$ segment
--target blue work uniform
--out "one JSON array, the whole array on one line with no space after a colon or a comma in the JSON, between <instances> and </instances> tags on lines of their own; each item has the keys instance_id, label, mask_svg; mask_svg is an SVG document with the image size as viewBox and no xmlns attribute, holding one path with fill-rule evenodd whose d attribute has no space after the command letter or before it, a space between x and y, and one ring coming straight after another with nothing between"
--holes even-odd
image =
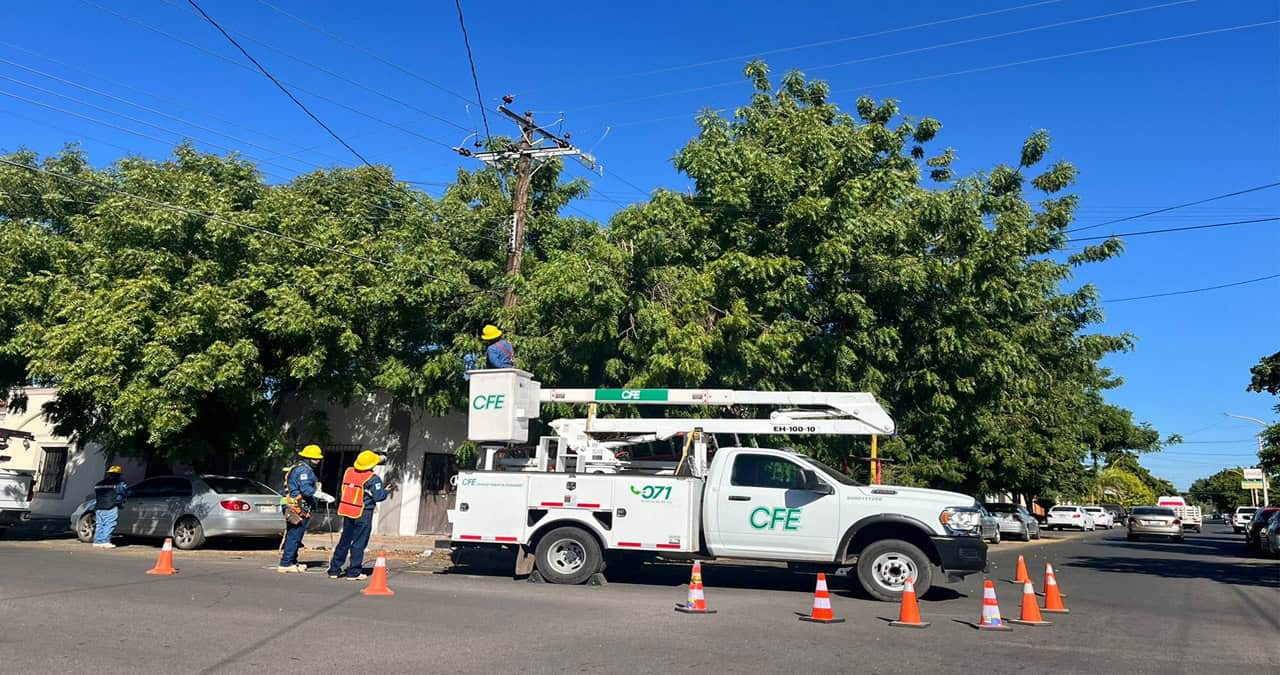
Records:
<instances>
[{"instance_id":1,"label":"blue work uniform","mask_svg":"<svg viewBox=\"0 0 1280 675\"><path fill-rule=\"evenodd\" d=\"M301 499L306 505L308 511L315 506L315 494L317 490L317 479L313 469L306 461L291 468L286 480L286 496ZM279 564L282 568L298 565L298 552L310 518L305 518L296 525L286 524L285 536L282 556Z\"/></svg>"},{"instance_id":2,"label":"blue work uniform","mask_svg":"<svg viewBox=\"0 0 1280 675\"><path fill-rule=\"evenodd\" d=\"M383 480L376 474L372 474L364 483L362 511L358 518L343 518L342 532L331 559L328 571L329 577L337 577L343 575L342 564L347 563L345 576L349 578L358 578L363 571L364 554L371 534L373 515L377 504L387 499L388 495Z\"/></svg>"},{"instance_id":3,"label":"blue work uniform","mask_svg":"<svg viewBox=\"0 0 1280 675\"><path fill-rule=\"evenodd\" d=\"M117 478L108 477L97 483L94 488L95 506L95 528L93 544L109 544L118 520L119 507L124 504L127 488L127 484Z\"/></svg>"},{"instance_id":4,"label":"blue work uniform","mask_svg":"<svg viewBox=\"0 0 1280 675\"><path fill-rule=\"evenodd\" d=\"M513 348L510 342L505 339L499 339L487 347L486 354L489 368L515 368L515 357Z\"/></svg>"}]
</instances>

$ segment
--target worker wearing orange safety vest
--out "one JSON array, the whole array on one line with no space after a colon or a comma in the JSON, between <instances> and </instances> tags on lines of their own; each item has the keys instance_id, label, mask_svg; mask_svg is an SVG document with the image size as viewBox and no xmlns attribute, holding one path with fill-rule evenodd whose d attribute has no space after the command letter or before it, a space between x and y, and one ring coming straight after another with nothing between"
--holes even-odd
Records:
<instances>
[{"instance_id":1,"label":"worker wearing orange safety vest","mask_svg":"<svg viewBox=\"0 0 1280 675\"><path fill-rule=\"evenodd\" d=\"M387 499L387 489L381 479L372 469L383 461L383 456L366 449L359 454L352 466L346 469L340 486L338 514L344 518L341 535L330 562L328 573L329 578L359 580L367 578L363 570L363 557L371 534L373 514L377 503ZM342 567L347 564L345 573Z\"/></svg>"}]
</instances>

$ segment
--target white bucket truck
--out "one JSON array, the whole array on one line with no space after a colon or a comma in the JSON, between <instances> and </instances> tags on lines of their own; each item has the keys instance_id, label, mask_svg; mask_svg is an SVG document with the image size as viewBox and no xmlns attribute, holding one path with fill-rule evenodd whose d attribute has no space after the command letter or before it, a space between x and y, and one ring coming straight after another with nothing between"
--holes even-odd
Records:
<instances>
[{"instance_id":1,"label":"white bucket truck","mask_svg":"<svg viewBox=\"0 0 1280 675\"><path fill-rule=\"evenodd\" d=\"M731 558L786 562L796 568L833 570L852 565L865 592L879 600L897 600L908 578L923 595L940 569L951 581L986 568L986 547L979 535L980 510L974 497L947 491L884 485L861 485L832 468L789 449L714 446L717 436L736 439L743 435L892 435L895 423L869 393L654 389L543 389L528 373L514 369L471 371L468 436L485 448L481 470L459 472L455 508L449 511L454 546L505 546L518 548L516 574L535 572L550 583L582 584L604 569L607 556L640 553L672 560ZM598 405L682 406L703 411L716 407L771 406L768 418L627 418L597 416ZM588 417L551 421L555 436L540 437L536 450L514 458L505 445L528 442L529 420L538 418L541 403L586 405ZM683 451L676 461L629 460L626 448L652 441L683 437Z\"/></svg>"}]
</instances>

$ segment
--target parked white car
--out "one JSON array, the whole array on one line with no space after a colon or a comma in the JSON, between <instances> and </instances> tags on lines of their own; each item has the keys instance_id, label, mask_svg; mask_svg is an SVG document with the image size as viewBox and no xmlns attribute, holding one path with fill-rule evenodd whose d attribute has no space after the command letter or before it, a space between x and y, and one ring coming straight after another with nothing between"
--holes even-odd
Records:
<instances>
[{"instance_id":1,"label":"parked white car","mask_svg":"<svg viewBox=\"0 0 1280 675\"><path fill-rule=\"evenodd\" d=\"M1104 528L1110 530L1115 526L1114 517L1111 513L1107 511L1101 506L1085 506L1084 509L1094 520L1094 526Z\"/></svg>"},{"instance_id":2,"label":"parked white car","mask_svg":"<svg viewBox=\"0 0 1280 675\"><path fill-rule=\"evenodd\" d=\"M1048 512L1047 525L1048 530L1077 529L1084 531L1092 531L1096 528L1094 518L1082 506L1055 506Z\"/></svg>"}]
</instances>

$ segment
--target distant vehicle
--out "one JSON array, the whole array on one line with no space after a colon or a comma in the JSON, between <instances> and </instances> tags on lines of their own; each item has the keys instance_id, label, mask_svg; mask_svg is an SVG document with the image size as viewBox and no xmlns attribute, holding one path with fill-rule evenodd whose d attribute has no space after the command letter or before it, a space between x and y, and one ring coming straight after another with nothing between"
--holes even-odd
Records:
<instances>
[{"instance_id":1,"label":"distant vehicle","mask_svg":"<svg viewBox=\"0 0 1280 675\"><path fill-rule=\"evenodd\" d=\"M1246 545L1251 549L1256 551L1261 550L1261 531L1268 523L1273 514L1280 510L1280 507L1268 507L1257 510L1253 515L1245 530L1245 535Z\"/></svg>"},{"instance_id":2,"label":"distant vehicle","mask_svg":"<svg viewBox=\"0 0 1280 675\"><path fill-rule=\"evenodd\" d=\"M980 508L980 535L983 540L993 544L999 544L1001 541L1001 531L999 521L988 511L984 508Z\"/></svg>"},{"instance_id":3,"label":"distant vehicle","mask_svg":"<svg viewBox=\"0 0 1280 675\"><path fill-rule=\"evenodd\" d=\"M1184 498L1180 496L1162 496L1157 499L1157 506L1171 507L1177 516L1182 520L1184 528L1200 532L1202 528L1203 519L1200 507L1187 505Z\"/></svg>"},{"instance_id":4,"label":"distant vehicle","mask_svg":"<svg viewBox=\"0 0 1280 675\"><path fill-rule=\"evenodd\" d=\"M0 469L0 536L10 526L29 520L30 516L30 502L33 497L34 481L34 473L30 471L7 469Z\"/></svg>"},{"instance_id":5,"label":"distant vehicle","mask_svg":"<svg viewBox=\"0 0 1280 675\"><path fill-rule=\"evenodd\" d=\"M1084 506L1084 510L1091 515L1094 520L1095 527L1102 527L1109 530L1115 526L1114 518L1111 513L1107 511L1101 506Z\"/></svg>"},{"instance_id":6,"label":"distant vehicle","mask_svg":"<svg viewBox=\"0 0 1280 675\"><path fill-rule=\"evenodd\" d=\"M1261 548L1263 552L1268 553L1273 557L1280 557L1280 510L1277 510L1270 518L1264 527L1260 536Z\"/></svg>"},{"instance_id":7,"label":"distant vehicle","mask_svg":"<svg viewBox=\"0 0 1280 675\"><path fill-rule=\"evenodd\" d=\"M209 475L194 476L164 476L149 478L130 486L120 511L116 534L152 538L173 537L174 545L182 550L203 547L208 537L273 537L282 534L284 524L279 493L260 483L246 478ZM69 524L81 542L92 542L95 525L94 501L91 496L72 513ZM310 529L320 529L328 525L325 511L312 518Z\"/></svg>"},{"instance_id":8,"label":"distant vehicle","mask_svg":"<svg viewBox=\"0 0 1280 675\"><path fill-rule=\"evenodd\" d=\"M1049 510L1047 528L1051 530L1060 530L1070 528L1085 531L1092 531L1096 527L1092 515L1085 511L1083 507L1077 506L1056 506Z\"/></svg>"},{"instance_id":9,"label":"distant vehicle","mask_svg":"<svg viewBox=\"0 0 1280 675\"><path fill-rule=\"evenodd\" d=\"M1122 506L1113 504L1102 504L1103 509L1112 514L1114 523L1118 526L1123 526L1126 524L1127 514L1125 510Z\"/></svg>"},{"instance_id":10,"label":"distant vehicle","mask_svg":"<svg viewBox=\"0 0 1280 675\"><path fill-rule=\"evenodd\" d=\"M1258 509L1258 507L1252 506L1241 506L1236 508L1231 520L1233 532L1238 533L1244 532L1254 514Z\"/></svg>"},{"instance_id":11,"label":"distant vehicle","mask_svg":"<svg viewBox=\"0 0 1280 675\"><path fill-rule=\"evenodd\" d=\"M1127 540L1136 541L1141 537L1166 537L1176 542L1182 542L1184 538L1184 533L1181 521L1171 507L1138 507L1134 508L1129 518Z\"/></svg>"},{"instance_id":12,"label":"distant vehicle","mask_svg":"<svg viewBox=\"0 0 1280 675\"><path fill-rule=\"evenodd\" d=\"M1014 504L993 502L983 504L985 508L996 519L1002 535L1008 534L1021 541L1027 541L1040 538L1040 523L1023 506Z\"/></svg>"}]
</instances>

